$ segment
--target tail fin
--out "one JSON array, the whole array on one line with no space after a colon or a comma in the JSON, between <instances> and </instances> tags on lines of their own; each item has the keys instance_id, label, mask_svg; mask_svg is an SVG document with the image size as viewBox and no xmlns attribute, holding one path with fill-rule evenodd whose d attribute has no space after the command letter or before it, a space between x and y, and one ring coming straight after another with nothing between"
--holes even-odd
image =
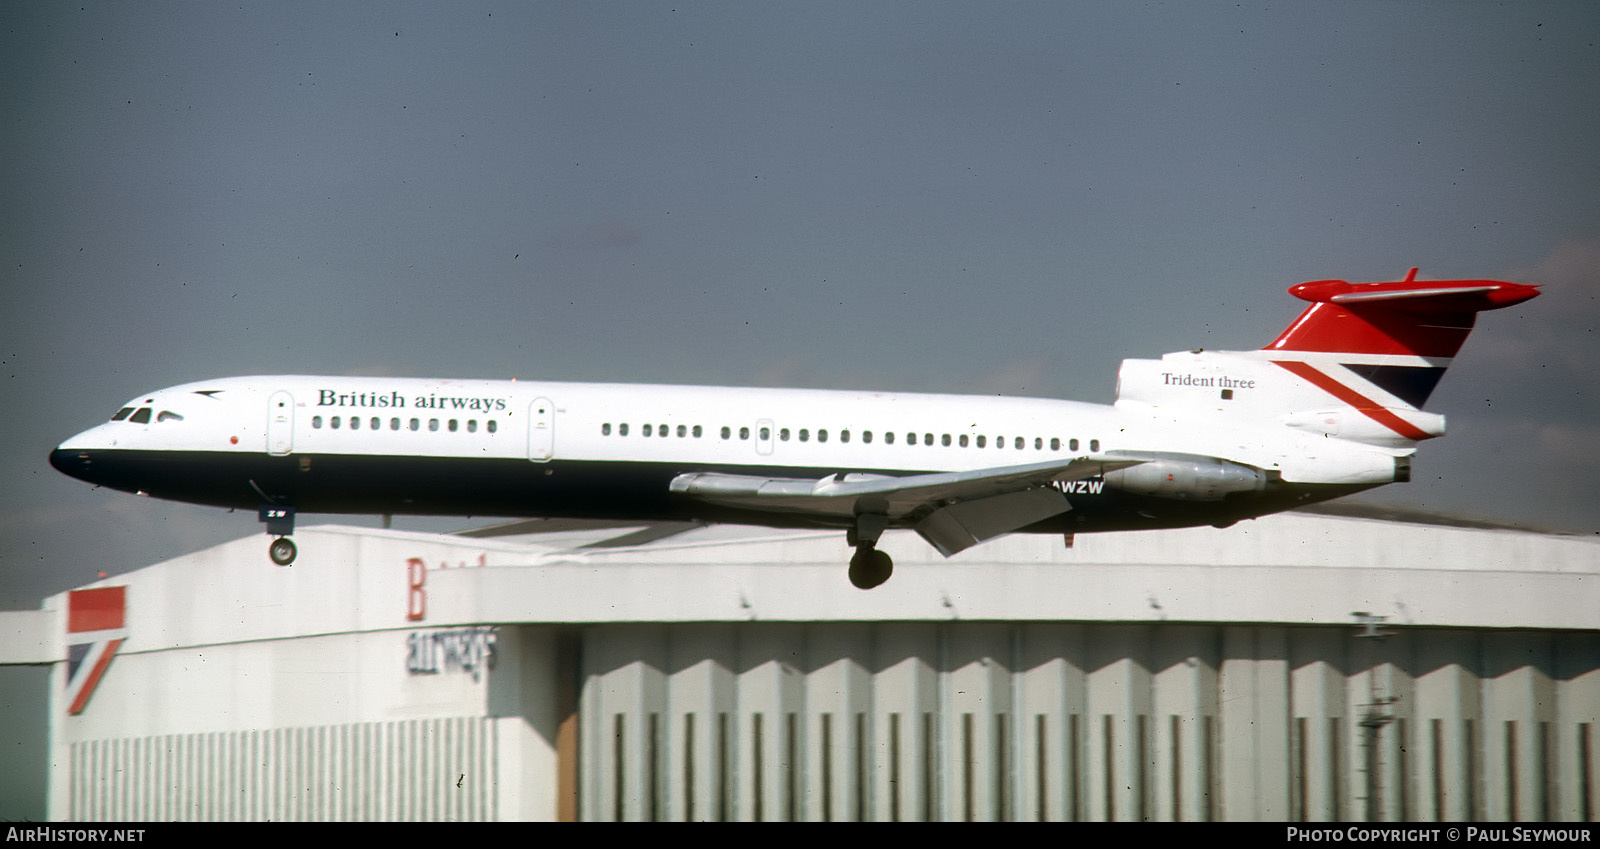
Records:
<instances>
[{"instance_id":1,"label":"tail fin","mask_svg":"<svg viewBox=\"0 0 1600 849\"><path fill-rule=\"evenodd\" d=\"M1420 410L1471 329L1478 312L1510 306L1538 295L1536 286L1488 280L1418 281L1415 268L1401 281L1356 284L1335 280L1307 282L1288 291L1312 304L1272 344L1258 351L1190 351L1165 354L1160 360L1124 359L1118 378L1117 403L1176 423L1205 421L1204 416L1219 415L1238 422L1269 423L1390 452L1342 454L1333 442L1311 454L1289 454L1265 460L1291 481L1382 482L1404 479L1403 459L1417 442L1445 434L1444 416Z\"/></svg>"},{"instance_id":2,"label":"tail fin","mask_svg":"<svg viewBox=\"0 0 1600 849\"><path fill-rule=\"evenodd\" d=\"M1290 294L1312 303L1264 352L1286 354L1272 361L1359 408L1371 404L1319 371L1314 361L1332 360L1416 408L1421 408L1470 332L1478 312L1508 307L1538 295L1536 286L1491 280L1418 281L1415 267L1400 281L1354 284L1339 280L1312 281L1289 288Z\"/></svg>"}]
</instances>

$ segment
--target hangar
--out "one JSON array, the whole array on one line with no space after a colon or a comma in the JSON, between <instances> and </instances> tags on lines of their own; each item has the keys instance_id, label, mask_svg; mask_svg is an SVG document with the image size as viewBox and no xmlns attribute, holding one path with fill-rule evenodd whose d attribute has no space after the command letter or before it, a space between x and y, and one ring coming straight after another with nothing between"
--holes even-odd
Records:
<instances>
[{"instance_id":1,"label":"hangar","mask_svg":"<svg viewBox=\"0 0 1600 849\"><path fill-rule=\"evenodd\" d=\"M45 788L37 803L48 820L1406 820L1595 821L1600 800L1600 541L1590 537L1289 512L1229 527L1063 537L1012 535L944 560L914 537L885 535L900 566L888 585L863 593L846 582L839 534L690 526L560 529L509 536L444 535L338 526L302 527L295 566L272 567L258 534L48 598L40 611L0 614L0 681L42 693L9 700L6 746Z\"/></svg>"}]
</instances>

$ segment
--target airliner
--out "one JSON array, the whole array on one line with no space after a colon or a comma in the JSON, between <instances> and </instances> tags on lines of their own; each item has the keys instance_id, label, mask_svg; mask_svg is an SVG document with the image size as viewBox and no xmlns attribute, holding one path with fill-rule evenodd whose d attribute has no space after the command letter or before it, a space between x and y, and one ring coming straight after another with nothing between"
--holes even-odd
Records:
<instances>
[{"instance_id":1,"label":"airliner","mask_svg":"<svg viewBox=\"0 0 1600 849\"><path fill-rule=\"evenodd\" d=\"M201 505L256 510L270 537L269 558L280 566L295 562L294 512L532 517L659 522L740 523L774 527L839 529L853 550L848 575L863 590L889 580L893 559L877 545L887 529L911 529L946 557L1009 532L1065 534L1212 525L1216 527L1409 479L1416 444L1445 433L1444 417L1421 409L1482 311L1505 308L1538 295L1535 285L1488 280L1423 281L1414 268L1402 280L1367 284L1320 279L1287 290L1310 305L1272 342L1257 351L1192 350L1121 362L1114 404L1106 405L1038 398L699 386L321 376L230 376L140 394L107 420L54 448L49 462L64 474L107 488Z\"/></svg>"}]
</instances>

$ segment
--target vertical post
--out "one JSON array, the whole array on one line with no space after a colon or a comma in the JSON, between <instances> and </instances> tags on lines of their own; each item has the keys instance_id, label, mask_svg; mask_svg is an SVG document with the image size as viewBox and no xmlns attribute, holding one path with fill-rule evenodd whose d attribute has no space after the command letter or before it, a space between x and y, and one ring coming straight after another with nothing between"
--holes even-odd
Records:
<instances>
[{"instance_id":1,"label":"vertical post","mask_svg":"<svg viewBox=\"0 0 1600 849\"><path fill-rule=\"evenodd\" d=\"M1393 633L1378 628L1388 618L1358 611L1352 614L1363 627L1356 638L1369 640L1373 648L1367 673L1369 685L1369 701L1364 707L1359 723L1363 730L1364 761L1365 767L1366 821L1377 822L1384 821L1380 750L1382 729L1396 718L1389 710L1398 698L1384 695L1378 683L1378 667L1382 659L1381 648L1384 639Z\"/></svg>"}]
</instances>

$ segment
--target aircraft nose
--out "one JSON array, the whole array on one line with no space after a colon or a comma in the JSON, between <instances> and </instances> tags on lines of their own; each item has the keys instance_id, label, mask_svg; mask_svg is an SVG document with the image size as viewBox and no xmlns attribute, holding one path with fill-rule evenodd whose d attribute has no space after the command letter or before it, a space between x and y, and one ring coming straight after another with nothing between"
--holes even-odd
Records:
<instances>
[{"instance_id":1,"label":"aircraft nose","mask_svg":"<svg viewBox=\"0 0 1600 849\"><path fill-rule=\"evenodd\" d=\"M83 451L58 447L50 452L49 461L52 466L62 473L75 478L86 479L90 463L88 453Z\"/></svg>"}]
</instances>

